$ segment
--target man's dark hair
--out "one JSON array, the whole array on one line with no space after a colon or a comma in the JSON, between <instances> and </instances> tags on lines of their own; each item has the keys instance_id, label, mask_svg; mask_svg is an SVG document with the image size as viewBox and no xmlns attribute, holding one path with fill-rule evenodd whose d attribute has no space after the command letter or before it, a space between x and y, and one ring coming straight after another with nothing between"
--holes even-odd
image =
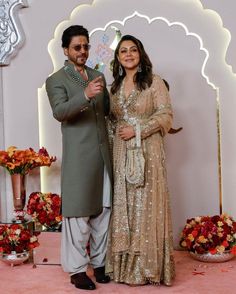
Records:
<instances>
[{"instance_id":1,"label":"man's dark hair","mask_svg":"<svg viewBox=\"0 0 236 294\"><path fill-rule=\"evenodd\" d=\"M64 48L68 48L70 44L71 40L74 36L85 36L89 43L89 37L88 30L82 26L80 25L73 25L64 30L64 31L62 35L62 47Z\"/></svg>"}]
</instances>

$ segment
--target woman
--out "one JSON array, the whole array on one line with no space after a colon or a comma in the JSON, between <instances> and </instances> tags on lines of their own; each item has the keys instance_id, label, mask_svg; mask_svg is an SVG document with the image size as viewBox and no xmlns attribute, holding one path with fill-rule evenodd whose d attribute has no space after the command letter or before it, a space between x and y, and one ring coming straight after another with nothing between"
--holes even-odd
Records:
<instances>
[{"instance_id":1,"label":"woman","mask_svg":"<svg viewBox=\"0 0 236 294\"><path fill-rule=\"evenodd\" d=\"M114 132L113 141L114 195L113 208L106 269L115 282L125 283L131 285L143 285L149 283L171 285L174 275L174 266L170 209L165 164L165 156L163 144L163 137L171 127L172 119L172 111L168 91L160 76L152 74L152 65L141 42L133 36L125 35L120 41L115 51L113 70L114 81L111 88L111 124ZM136 148L141 144L141 148Z\"/></svg>"}]
</instances>

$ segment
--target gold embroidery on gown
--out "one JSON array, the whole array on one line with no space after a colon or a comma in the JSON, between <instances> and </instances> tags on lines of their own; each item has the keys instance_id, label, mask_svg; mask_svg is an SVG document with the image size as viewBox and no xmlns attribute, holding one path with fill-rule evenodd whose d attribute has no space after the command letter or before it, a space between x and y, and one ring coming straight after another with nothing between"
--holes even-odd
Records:
<instances>
[{"instance_id":1,"label":"gold embroidery on gown","mask_svg":"<svg viewBox=\"0 0 236 294\"><path fill-rule=\"evenodd\" d=\"M171 127L172 119L172 112L170 101L169 94L163 82L159 76L154 75L153 82L150 88L146 89L134 96L127 107L129 117L135 118L139 120L141 127L142 146L145 159L145 186L137 188L131 184L127 183L125 179L126 141L121 140L117 132L120 127L128 124L123 120L124 113L119 101L119 92L111 96L111 117L113 117L111 123L113 130L113 153L114 187L113 213L111 221L106 264L106 271L110 274L114 281L133 285L138 284L154 283L158 284L161 282L170 286L175 275L173 253L173 241L171 223L171 216L165 164L165 155L163 143L163 137Z\"/></svg>"}]
</instances>

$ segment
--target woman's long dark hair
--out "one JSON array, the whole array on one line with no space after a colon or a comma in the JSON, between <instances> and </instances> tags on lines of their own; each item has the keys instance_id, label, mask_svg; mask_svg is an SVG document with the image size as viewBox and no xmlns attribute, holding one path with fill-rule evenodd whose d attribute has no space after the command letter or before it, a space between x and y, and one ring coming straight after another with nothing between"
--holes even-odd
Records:
<instances>
[{"instance_id":1,"label":"woman's long dark hair","mask_svg":"<svg viewBox=\"0 0 236 294\"><path fill-rule=\"evenodd\" d=\"M116 48L114 55L113 70L113 74L114 80L111 86L111 93L113 94L117 92L120 87L122 81L126 74L124 68L122 67L123 71L123 75L119 75L119 66L123 66L119 63L118 58L118 53L120 48L123 41L130 41L134 42L138 49L140 56L140 62L141 72L137 72L134 77L134 81L136 85L138 90L143 90L151 86L153 78L152 68L152 64L147 54L141 41L134 37L135 36L128 35L124 35L119 42Z\"/></svg>"}]
</instances>

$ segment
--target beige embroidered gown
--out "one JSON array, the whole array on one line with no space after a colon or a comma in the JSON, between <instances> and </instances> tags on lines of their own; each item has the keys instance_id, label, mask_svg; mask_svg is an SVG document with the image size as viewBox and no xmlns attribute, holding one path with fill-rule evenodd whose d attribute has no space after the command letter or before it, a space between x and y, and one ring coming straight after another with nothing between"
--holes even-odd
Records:
<instances>
[{"instance_id":1,"label":"beige embroidered gown","mask_svg":"<svg viewBox=\"0 0 236 294\"><path fill-rule=\"evenodd\" d=\"M174 275L173 243L171 223L171 216L165 164L165 155L163 143L163 136L167 133L171 126L172 120L172 111L168 92L160 76L154 75L153 82L150 88L147 89L130 96L126 101L126 107L129 118L134 118L139 121L141 128L142 147L145 159L145 183L143 187L137 188L126 181L125 171L126 151L128 141L121 140L117 133L119 128L127 123L124 119L125 110L119 90L115 95L111 95L111 111L113 134L113 153L114 187L113 213L111 221L110 233L107 256L106 271L110 274L114 281L134 285L150 283L154 283L158 284L162 282L167 285L171 285Z\"/></svg>"}]
</instances>

